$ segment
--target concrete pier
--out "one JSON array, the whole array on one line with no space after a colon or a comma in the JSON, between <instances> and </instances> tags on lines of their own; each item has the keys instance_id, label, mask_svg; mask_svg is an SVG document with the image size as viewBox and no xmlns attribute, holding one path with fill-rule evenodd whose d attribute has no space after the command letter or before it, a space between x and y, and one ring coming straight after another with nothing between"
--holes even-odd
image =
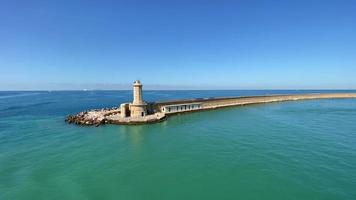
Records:
<instances>
[{"instance_id":1,"label":"concrete pier","mask_svg":"<svg viewBox=\"0 0 356 200\"><path fill-rule=\"evenodd\" d=\"M323 99L356 98L356 93L320 93L318 94L301 94L281 95L259 96L230 97L222 98L205 98L181 100L174 101L156 102L148 104L142 104L143 101L139 101L140 105L145 105L145 107L141 108L140 113L144 112L144 115L129 115L128 104L121 104L121 106L125 106L125 108L100 109L81 112L75 115L71 115L66 118L66 122L82 125L94 125L98 126L104 124L141 124L161 122L171 115L190 112L221 108L225 107L246 105L268 103L287 101ZM125 114L121 113L125 111Z\"/></svg>"},{"instance_id":2,"label":"concrete pier","mask_svg":"<svg viewBox=\"0 0 356 200\"><path fill-rule=\"evenodd\" d=\"M224 98L209 98L195 99L175 101L158 102L157 105L160 111L166 114L172 114L191 111L200 110L214 109L224 107L245 105L254 104L268 103L286 101L306 100L319 99L329 99L352 98L356 98L356 93L314 93L309 94L301 94L279 95L257 96L228 97Z\"/></svg>"}]
</instances>

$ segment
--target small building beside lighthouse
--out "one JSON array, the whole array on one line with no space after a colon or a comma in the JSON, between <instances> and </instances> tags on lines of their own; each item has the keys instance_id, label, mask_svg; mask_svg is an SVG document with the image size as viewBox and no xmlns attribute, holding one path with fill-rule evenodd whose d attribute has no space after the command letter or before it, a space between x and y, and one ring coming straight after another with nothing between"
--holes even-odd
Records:
<instances>
[{"instance_id":1,"label":"small building beside lighthouse","mask_svg":"<svg viewBox=\"0 0 356 200\"><path fill-rule=\"evenodd\" d=\"M138 80L136 80L133 84L133 102L131 103L124 103L120 105L121 117L142 117L147 115L147 104L143 101L142 92L142 85L140 81Z\"/></svg>"}]
</instances>

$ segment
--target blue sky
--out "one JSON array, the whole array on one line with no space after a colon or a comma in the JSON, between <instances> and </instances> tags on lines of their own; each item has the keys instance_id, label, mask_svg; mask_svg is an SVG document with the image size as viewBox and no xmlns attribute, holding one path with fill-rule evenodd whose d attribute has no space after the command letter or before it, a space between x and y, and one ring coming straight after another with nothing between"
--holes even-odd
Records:
<instances>
[{"instance_id":1,"label":"blue sky","mask_svg":"<svg viewBox=\"0 0 356 200\"><path fill-rule=\"evenodd\" d=\"M123 1L31 1L1 0L0 5L0 90L35 89L125 89L136 79L140 79L148 89L311 89L356 89L356 1L348 0L297 1L287 0L262 1L257 0L235 1L137 1L133 0Z\"/></svg>"}]
</instances>

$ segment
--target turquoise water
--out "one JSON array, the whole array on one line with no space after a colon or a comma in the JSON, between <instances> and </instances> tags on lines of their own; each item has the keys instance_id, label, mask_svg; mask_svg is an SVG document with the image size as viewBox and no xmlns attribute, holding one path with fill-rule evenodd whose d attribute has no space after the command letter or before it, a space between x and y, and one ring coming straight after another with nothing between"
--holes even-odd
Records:
<instances>
[{"instance_id":1,"label":"turquoise water","mask_svg":"<svg viewBox=\"0 0 356 200\"><path fill-rule=\"evenodd\" d=\"M64 124L64 116L89 108L111 107L131 99L131 91L95 91L79 92L0 92L0 199L163 199L316 199L356 199L356 100L352 99L299 101L237 107L175 116L160 124L133 126L120 126L108 125L100 127L82 127ZM150 101L181 98L247 95L281 93L302 93L306 91L145 91L144 98Z\"/></svg>"}]
</instances>

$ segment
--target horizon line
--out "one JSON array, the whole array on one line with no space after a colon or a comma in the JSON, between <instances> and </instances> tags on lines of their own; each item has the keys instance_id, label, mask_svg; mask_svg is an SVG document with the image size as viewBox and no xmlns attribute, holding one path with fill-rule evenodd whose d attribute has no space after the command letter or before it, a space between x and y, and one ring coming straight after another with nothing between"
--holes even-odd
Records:
<instances>
[{"instance_id":1,"label":"horizon line","mask_svg":"<svg viewBox=\"0 0 356 200\"><path fill-rule=\"evenodd\" d=\"M354 89L351 88L347 89L339 88L335 89L325 88L320 89L315 88L301 89L269 89L265 88L267 89L146 89L142 91L265 91L271 90L276 91L305 91L313 91L311 90L318 91L338 91L342 90L347 91L351 91L356 90L356 88ZM12 90L0 90L0 92L47 92L74 91L72 92L79 91L85 92L94 91L132 91L132 89L33 89L29 90L25 89L16 89Z\"/></svg>"}]
</instances>

